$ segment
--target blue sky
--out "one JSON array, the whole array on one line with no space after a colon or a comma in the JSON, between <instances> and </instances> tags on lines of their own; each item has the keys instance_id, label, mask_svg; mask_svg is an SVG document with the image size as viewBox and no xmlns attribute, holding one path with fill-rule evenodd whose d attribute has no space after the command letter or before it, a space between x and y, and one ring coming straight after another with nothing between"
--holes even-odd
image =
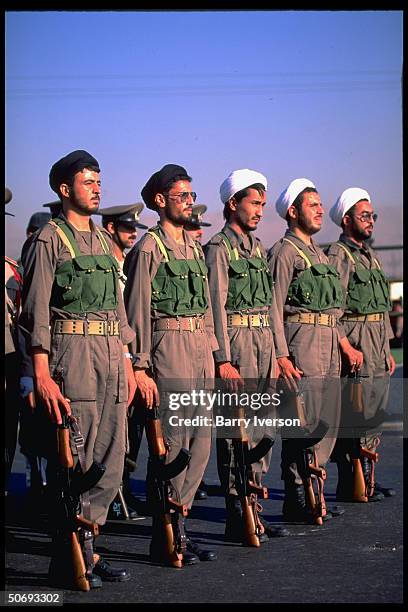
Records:
<instances>
[{"instance_id":1,"label":"blue sky","mask_svg":"<svg viewBox=\"0 0 408 612\"><path fill-rule=\"evenodd\" d=\"M48 184L49 169L56 160L74 149L85 148L99 160L102 171L103 207L141 201L140 191L151 174L168 162L184 165L192 176L199 203L206 203L213 227L206 230L206 238L223 226L218 187L231 170L247 167L264 173L269 181L267 210L257 233L268 247L282 235L286 225L275 213L274 202L285 186L296 177L308 177L315 183L328 210L343 189L358 185L368 190L379 216L375 234L377 244L402 242L402 11L326 11L138 12L6 12L6 184L13 190L13 200L7 209L19 216L6 218L6 247L8 255L18 257L29 216L55 197ZM336 240L339 231L327 215L319 240ZM141 213L146 224L156 223L154 212Z\"/></svg>"}]
</instances>

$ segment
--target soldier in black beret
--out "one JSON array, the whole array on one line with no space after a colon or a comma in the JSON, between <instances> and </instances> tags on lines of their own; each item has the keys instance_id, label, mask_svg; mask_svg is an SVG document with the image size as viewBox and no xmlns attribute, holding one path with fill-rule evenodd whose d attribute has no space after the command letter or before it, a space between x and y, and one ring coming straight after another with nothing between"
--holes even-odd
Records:
<instances>
[{"instance_id":1,"label":"soldier in black beret","mask_svg":"<svg viewBox=\"0 0 408 612\"><path fill-rule=\"evenodd\" d=\"M100 169L97 160L86 151L80 150L68 154L53 165L49 176L50 186L62 201L62 212L34 234L25 262L23 307L20 322L25 331L32 358L38 403L43 406L49 422L62 424L62 417L67 416L74 462L84 472L92 466L101 476L97 483L81 496L81 509L85 518L98 525L105 525L109 507L120 486L126 445L126 426L127 408L133 398L135 385L128 345L134 338L134 333L128 324L118 280L118 267L110 245L90 216L98 210L101 194ZM49 573L50 582L55 586L79 588L69 569L66 534L60 520L55 520L52 555ZM127 570L114 568L100 556L92 554L92 539L84 538L86 572L85 577L88 588L101 587L102 581L122 582L131 578ZM50 482L54 482L59 469L50 467L50 461L56 464L55 452L48 459ZM61 515L61 495L55 490L56 506L53 518ZM64 379L64 390L55 382L57 377Z\"/></svg>"},{"instance_id":2,"label":"soldier in black beret","mask_svg":"<svg viewBox=\"0 0 408 612\"><path fill-rule=\"evenodd\" d=\"M207 210L207 206L203 204L197 204L192 207L192 214L185 227L185 229L193 239L200 242L203 235L202 227L209 227L213 224L203 221L203 215Z\"/></svg>"}]
</instances>

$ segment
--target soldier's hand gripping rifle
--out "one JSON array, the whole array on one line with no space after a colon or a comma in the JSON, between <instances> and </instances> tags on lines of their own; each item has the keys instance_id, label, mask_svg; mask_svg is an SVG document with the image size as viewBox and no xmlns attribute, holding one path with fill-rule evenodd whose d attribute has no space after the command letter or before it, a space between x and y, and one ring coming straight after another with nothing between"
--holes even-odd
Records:
<instances>
[{"instance_id":1,"label":"soldier's hand gripping rifle","mask_svg":"<svg viewBox=\"0 0 408 612\"><path fill-rule=\"evenodd\" d=\"M98 525L91 520L90 513L89 490L95 486L105 472L105 466L94 461L88 470L84 472L83 438L74 417L62 415L62 425L57 425L57 455L56 478L57 507L56 518L56 535L55 548L50 568L50 575L51 579L72 584L73 588L82 591L90 591L89 577L94 566L93 543L93 538L98 535ZM75 444L77 448L79 462L75 469L70 444L69 432L71 427L73 431ZM61 393L65 396L63 370L55 372L54 379L60 387Z\"/></svg>"},{"instance_id":2,"label":"soldier's hand gripping rifle","mask_svg":"<svg viewBox=\"0 0 408 612\"><path fill-rule=\"evenodd\" d=\"M249 444L247 432L242 424L244 420L240 420L239 432L237 437L232 438L232 442L235 462L235 486L242 506L244 529L244 542L247 546L256 547L260 546L259 536L263 533L263 528L258 516L259 506L258 499L268 499L268 491L266 487L260 486L255 483L253 474L252 465L257 462L268 453L275 441L270 438L265 437L254 447L249 450ZM244 415L244 409L240 406L237 411L239 419L243 419Z\"/></svg>"},{"instance_id":3,"label":"soldier's hand gripping rifle","mask_svg":"<svg viewBox=\"0 0 408 612\"><path fill-rule=\"evenodd\" d=\"M153 519L153 534L151 548L151 557L160 561L169 566L177 568L182 568L183 552L186 547L186 538L183 523L178 517L187 517L188 510L186 506L178 503L170 497L171 486L170 480L182 472L187 466L191 458L191 454L186 448L181 448L176 458L169 463L165 463L168 449L164 440L157 407L155 406L147 411L146 426L146 435L149 449L148 472L148 499L151 506ZM171 521L174 515L177 521ZM175 522L179 524L175 531Z\"/></svg>"}]
</instances>

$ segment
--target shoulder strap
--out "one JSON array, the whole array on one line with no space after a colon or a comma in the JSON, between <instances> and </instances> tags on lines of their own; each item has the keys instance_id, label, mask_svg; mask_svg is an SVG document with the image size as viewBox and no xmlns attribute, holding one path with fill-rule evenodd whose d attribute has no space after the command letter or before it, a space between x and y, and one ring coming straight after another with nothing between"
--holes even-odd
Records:
<instances>
[{"instance_id":1,"label":"shoulder strap","mask_svg":"<svg viewBox=\"0 0 408 612\"><path fill-rule=\"evenodd\" d=\"M198 247L195 241L192 242L194 242L193 246L195 255L195 257L198 261L198 259L203 259L200 254Z\"/></svg>"},{"instance_id":2,"label":"shoulder strap","mask_svg":"<svg viewBox=\"0 0 408 612\"><path fill-rule=\"evenodd\" d=\"M65 246L66 246L70 253L72 259L73 259L77 256L76 249L75 250L76 245L72 244L67 235L63 230L61 226L51 219L48 223L56 227L56 231Z\"/></svg>"},{"instance_id":3,"label":"shoulder strap","mask_svg":"<svg viewBox=\"0 0 408 612\"><path fill-rule=\"evenodd\" d=\"M356 262L349 249L340 241L337 242L337 243L346 253L349 259L355 264L356 264Z\"/></svg>"},{"instance_id":4,"label":"shoulder strap","mask_svg":"<svg viewBox=\"0 0 408 612\"><path fill-rule=\"evenodd\" d=\"M373 257L373 260L376 264L378 268L379 269L381 270L382 269L380 264L378 260L376 259L378 258Z\"/></svg>"},{"instance_id":5,"label":"shoulder strap","mask_svg":"<svg viewBox=\"0 0 408 612\"><path fill-rule=\"evenodd\" d=\"M221 232L218 235L220 236L226 247L229 259L231 260L232 259L232 255L234 255L234 259L237 260L239 259L239 255L237 247L233 248L230 241L226 235L225 233Z\"/></svg>"},{"instance_id":6,"label":"shoulder strap","mask_svg":"<svg viewBox=\"0 0 408 612\"><path fill-rule=\"evenodd\" d=\"M168 254L163 242L159 236L154 232L152 231L148 231L147 234L151 235L155 240L166 262L170 261L169 260Z\"/></svg>"},{"instance_id":7,"label":"shoulder strap","mask_svg":"<svg viewBox=\"0 0 408 612\"><path fill-rule=\"evenodd\" d=\"M305 253L293 242L289 239L287 238L283 238L283 240L289 243L295 248L298 253L306 262L308 269L310 266L311 268L313 264L312 263Z\"/></svg>"},{"instance_id":8,"label":"shoulder strap","mask_svg":"<svg viewBox=\"0 0 408 612\"><path fill-rule=\"evenodd\" d=\"M264 259L263 258L259 245L257 245L256 250L257 254L260 259Z\"/></svg>"},{"instance_id":9,"label":"shoulder strap","mask_svg":"<svg viewBox=\"0 0 408 612\"><path fill-rule=\"evenodd\" d=\"M95 225L95 229L100 241L105 254L110 254L109 248L105 239L105 238L99 228Z\"/></svg>"}]
</instances>

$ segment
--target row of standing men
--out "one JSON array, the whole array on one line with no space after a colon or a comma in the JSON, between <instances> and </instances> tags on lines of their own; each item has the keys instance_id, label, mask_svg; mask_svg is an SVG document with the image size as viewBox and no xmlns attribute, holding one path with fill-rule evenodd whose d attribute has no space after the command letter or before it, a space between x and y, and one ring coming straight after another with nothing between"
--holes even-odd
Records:
<instances>
[{"instance_id":1,"label":"row of standing men","mask_svg":"<svg viewBox=\"0 0 408 612\"><path fill-rule=\"evenodd\" d=\"M191 189L192 179L184 167L169 163L151 176L141 192L145 205L159 214L159 223L148 231L124 257L124 250L133 243L142 206L101 209L104 230L95 225L90 216L98 212L101 192L100 167L95 158L83 150L69 153L52 166L48 181L61 202L59 213L32 236L24 252L24 278L21 312L17 326L31 357L36 398L52 423L61 423L63 414L74 416L85 440L85 464L88 469L94 461L105 465L104 475L90 493L92 520L103 526L110 506L135 457L128 453L128 414L134 414L140 431L142 409L159 405L165 419L165 394L158 392L163 381L183 381L188 391L195 387L212 389L216 378L224 382L229 390L240 391L249 386L259 392L276 388L277 380L289 393L302 394L308 424L330 424L312 448L317 466L324 468L330 457L338 466L337 500L353 501L354 442L374 455L380 439L378 424L387 406L389 379L396 367L388 345L393 335L389 319L389 289L380 261L366 241L371 237L376 218L368 192L360 188L346 188L330 211L330 217L342 230L339 240L324 253L311 237L322 228L323 208L317 188L306 178L294 179L276 200L276 212L289 223L286 233L268 252L254 233L263 216L268 187L265 175L249 169L234 170L219 187L225 225L204 247L187 232L203 225L201 207L192 218L196 195ZM211 435L199 435L190 427L169 427L165 421L169 463L186 447L192 455L187 468L171 481L174 499L190 509L204 474L211 448ZM226 540L244 542L243 523L232 440L227 436L217 436L217 466L226 506ZM285 492L283 513L284 521L311 522L295 447L283 434L281 464ZM350 411L348 377L360 375L362 380L360 409L364 422L377 424L377 428L355 428L348 419ZM129 580L128 571L114 568L98 556L92 570L92 586L101 586L101 580ZM382 499L394 492L374 482L372 461L362 454L361 462L367 485L365 501ZM215 551L203 550L188 537L183 564L216 560ZM287 529L270 524L258 514L259 541L290 534ZM254 482L260 486L271 461L271 451L252 466ZM254 447L265 432L254 427L249 433L249 444ZM64 394L53 379L55 371L64 371ZM153 529L151 551L152 560L160 560ZM343 512L337 507L325 513L325 520ZM175 517L174 529L184 528L184 517ZM71 440L74 457L78 454Z\"/></svg>"}]
</instances>

